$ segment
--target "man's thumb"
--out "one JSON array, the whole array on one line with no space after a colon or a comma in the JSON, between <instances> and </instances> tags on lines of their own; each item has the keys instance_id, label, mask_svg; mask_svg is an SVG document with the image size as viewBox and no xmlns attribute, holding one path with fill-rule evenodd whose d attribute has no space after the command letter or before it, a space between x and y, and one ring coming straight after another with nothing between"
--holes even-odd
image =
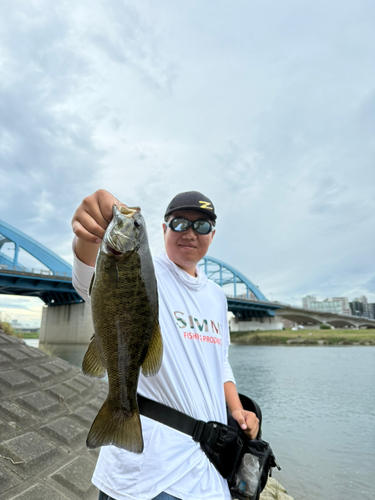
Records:
<instances>
[{"instance_id":1,"label":"man's thumb","mask_svg":"<svg viewBox=\"0 0 375 500\"><path fill-rule=\"evenodd\" d=\"M247 429L247 425L244 418L242 414L240 413L237 419L237 421L240 426L242 430L246 430Z\"/></svg>"}]
</instances>

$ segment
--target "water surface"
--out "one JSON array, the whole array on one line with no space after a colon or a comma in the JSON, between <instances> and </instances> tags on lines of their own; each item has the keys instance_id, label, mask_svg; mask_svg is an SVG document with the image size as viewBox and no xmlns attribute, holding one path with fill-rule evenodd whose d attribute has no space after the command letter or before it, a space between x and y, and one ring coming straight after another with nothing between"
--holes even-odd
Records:
<instances>
[{"instance_id":1,"label":"water surface","mask_svg":"<svg viewBox=\"0 0 375 500\"><path fill-rule=\"evenodd\" d=\"M317 499L338 500L374 500L375 493L375 347L328 347L234 346L230 347L229 357L237 382L238 390L254 398L263 410L263 438L271 443L282 470L273 474L296 500L313 500Z\"/></svg>"},{"instance_id":2,"label":"water surface","mask_svg":"<svg viewBox=\"0 0 375 500\"><path fill-rule=\"evenodd\" d=\"M351 346L346 347L252 346L240 346L232 345L228 353L239 391L255 399L263 410L263 438L271 444L282 470L274 472L274 476L295 500L375 500L375 347ZM43 350L60 357L79 367L88 346L60 344L43 346ZM36 347L39 341L26 341Z\"/></svg>"}]
</instances>

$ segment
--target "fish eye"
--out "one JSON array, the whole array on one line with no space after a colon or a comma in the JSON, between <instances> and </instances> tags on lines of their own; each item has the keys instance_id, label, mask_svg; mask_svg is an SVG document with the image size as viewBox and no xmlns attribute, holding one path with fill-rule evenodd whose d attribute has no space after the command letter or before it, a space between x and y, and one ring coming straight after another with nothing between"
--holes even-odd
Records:
<instances>
[{"instance_id":1,"label":"fish eye","mask_svg":"<svg viewBox=\"0 0 375 500\"><path fill-rule=\"evenodd\" d=\"M138 228L142 225L137 221L134 221L134 225L137 229Z\"/></svg>"}]
</instances>

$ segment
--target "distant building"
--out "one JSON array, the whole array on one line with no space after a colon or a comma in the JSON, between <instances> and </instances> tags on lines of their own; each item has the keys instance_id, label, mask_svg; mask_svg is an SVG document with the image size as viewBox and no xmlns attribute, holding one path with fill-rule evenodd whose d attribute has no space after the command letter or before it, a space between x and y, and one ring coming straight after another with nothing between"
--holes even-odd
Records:
<instances>
[{"instance_id":1,"label":"distant building","mask_svg":"<svg viewBox=\"0 0 375 500\"><path fill-rule=\"evenodd\" d=\"M359 298L356 298L350 303L351 313L353 316L370 318L371 319L375 319L375 304L371 303L369 304L367 299L364 295Z\"/></svg>"},{"instance_id":2,"label":"distant building","mask_svg":"<svg viewBox=\"0 0 375 500\"><path fill-rule=\"evenodd\" d=\"M313 296L306 296L302 298L303 307L305 308L315 310L321 312L326 312L338 314L350 315L352 314L348 299L345 297L334 297L328 298L323 301L319 301Z\"/></svg>"},{"instance_id":3,"label":"distant building","mask_svg":"<svg viewBox=\"0 0 375 500\"><path fill-rule=\"evenodd\" d=\"M367 297L366 297L362 295L360 298L356 298L355 297L354 302L360 302L364 304L368 304L368 300Z\"/></svg>"},{"instance_id":4,"label":"distant building","mask_svg":"<svg viewBox=\"0 0 375 500\"><path fill-rule=\"evenodd\" d=\"M302 298L303 309L304 308L308 309L312 308L310 306L311 303L317 302L316 297L309 295L308 295Z\"/></svg>"},{"instance_id":5,"label":"distant building","mask_svg":"<svg viewBox=\"0 0 375 500\"><path fill-rule=\"evenodd\" d=\"M363 296L355 299L350 303L346 297L336 297L328 298L323 301L317 301L315 296L307 295L302 300L303 308L315 310L321 312L327 312L339 314L350 315L372 319L375 319L375 303L368 303L367 297Z\"/></svg>"},{"instance_id":6,"label":"distant building","mask_svg":"<svg viewBox=\"0 0 375 500\"><path fill-rule=\"evenodd\" d=\"M368 311L369 315L368 318L375 319L375 303L370 303L372 304L368 304Z\"/></svg>"}]
</instances>

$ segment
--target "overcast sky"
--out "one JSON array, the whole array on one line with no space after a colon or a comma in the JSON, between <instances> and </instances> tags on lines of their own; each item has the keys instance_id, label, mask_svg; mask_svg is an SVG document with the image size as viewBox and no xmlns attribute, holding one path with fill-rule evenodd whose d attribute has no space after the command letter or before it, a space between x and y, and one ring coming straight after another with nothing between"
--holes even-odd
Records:
<instances>
[{"instance_id":1,"label":"overcast sky","mask_svg":"<svg viewBox=\"0 0 375 500\"><path fill-rule=\"evenodd\" d=\"M71 217L84 196L104 187L128 205L141 205L146 220L153 254L163 250L161 224L166 205L177 192L199 189L214 201L218 216L217 233L209 253L240 270L271 299L298 304L303 295L312 294L321 300L329 296L366 297L375 302L374 236L375 146L375 5L372 0L196 1L183 2L174 0L145 1L91 0L57 2L15 0L1 3L0 30L0 219L32 236L71 263ZM40 301L6 296L0 297L0 309L13 318L35 323L40 315Z\"/></svg>"}]
</instances>

